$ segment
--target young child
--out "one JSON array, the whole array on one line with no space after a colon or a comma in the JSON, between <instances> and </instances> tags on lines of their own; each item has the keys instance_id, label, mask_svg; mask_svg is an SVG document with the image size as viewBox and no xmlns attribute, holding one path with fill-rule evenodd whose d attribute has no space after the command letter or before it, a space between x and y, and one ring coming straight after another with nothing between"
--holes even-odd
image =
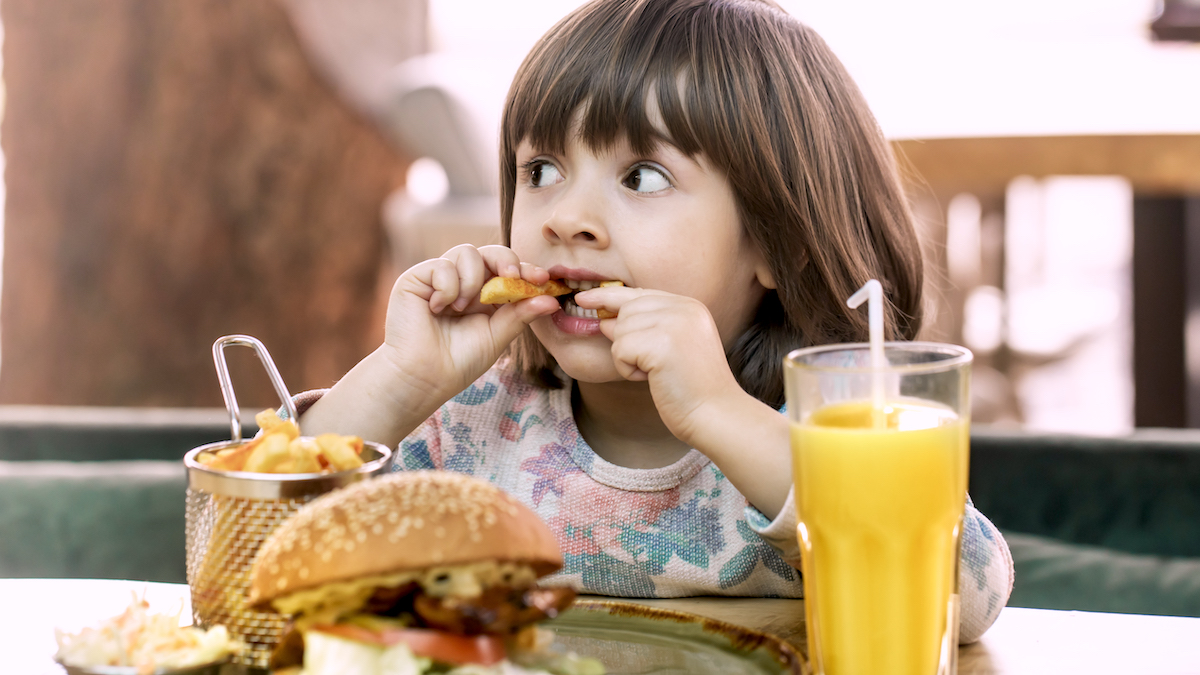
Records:
<instances>
[{"instance_id":1,"label":"young child","mask_svg":"<svg viewBox=\"0 0 1200 675\"><path fill-rule=\"evenodd\" d=\"M785 353L803 345L866 340L865 312L848 311L844 301L870 277L884 283L890 339L912 339L921 324L922 267L917 238L888 144L851 79L818 35L766 0L595 0L572 13L540 40L517 73L504 110L501 153L503 246L460 246L403 272L390 298L384 343L329 390L301 396L304 433L347 432L396 447L395 469L449 469L485 478L532 506L558 534L566 561L557 581L591 593L644 597L703 595L801 596L782 370ZM990 625L1006 602L1013 581L1009 549L990 522L968 505L963 536L961 639L973 641ZM541 296L502 306L480 305L480 286L497 274L541 284L554 277L579 291L561 298ZM607 280L623 281L624 287L595 287ZM618 318L597 319L599 308Z\"/></svg>"}]
</instances>

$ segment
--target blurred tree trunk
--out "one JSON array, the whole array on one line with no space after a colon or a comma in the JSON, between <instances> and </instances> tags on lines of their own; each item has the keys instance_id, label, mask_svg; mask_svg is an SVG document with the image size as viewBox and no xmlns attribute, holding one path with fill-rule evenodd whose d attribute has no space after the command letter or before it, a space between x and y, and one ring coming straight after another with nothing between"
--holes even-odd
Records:
<instances>
[{"instance_id":1,"label":"blurred tree trunk","mask_svg":"<svg viewBox=\"0 0 1200 675\"><path fill-rule=\"evenodd\" d=\"M379 342L383 333L379 286L386 249L379 213L384 197L400 184L406 163L371 124L341 100L308 62L283 6L276 0L72 0L1 0L7 104L1 137L7 161L7 198L0 331L0 403L99 405L221 406L210 354L210 343L224 333L249 333L265 341L292 391L329 385ZM276 400L255 358L230 356L242 405L273 404Z\"/></svg>"}]
</instances>

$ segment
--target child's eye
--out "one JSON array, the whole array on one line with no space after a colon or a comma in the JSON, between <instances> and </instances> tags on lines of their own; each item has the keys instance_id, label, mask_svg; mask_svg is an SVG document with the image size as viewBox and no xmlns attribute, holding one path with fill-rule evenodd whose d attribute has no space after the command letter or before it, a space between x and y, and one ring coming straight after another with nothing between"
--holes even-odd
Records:
<instances>
[{"instance_id":1,"label":"child's eye","mask_svg":"<svg viewBox=\"0 0 1200 675\"><path fill-rule=\"evenodd\" d=\"M648 193L654 193L673 187L663 172L653 166L645 165L640 165L635 167L625 178L621 183L626 187L637 192Z\"/></svg>"},{"instance_id":2,"label":"child's eye","mask_svg":"<svg viewBox=\"0 0 1200 675\"><path fill-rule=\"evenodd\" d=\"M543 160L535 160L525 165L528 178L528 184L532 187L545 187L562 181L562 177L557 168L552 164Z\"/></svg>"}]
</instances>

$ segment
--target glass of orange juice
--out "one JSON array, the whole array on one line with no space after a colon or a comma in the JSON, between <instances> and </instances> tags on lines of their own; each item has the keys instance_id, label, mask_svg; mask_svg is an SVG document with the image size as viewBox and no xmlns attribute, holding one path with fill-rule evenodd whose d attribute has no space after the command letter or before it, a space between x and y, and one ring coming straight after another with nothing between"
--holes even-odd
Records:
<instances>
[{"instance_id":1,"label":"glass of orange juice","mask_svg":"<svg viewBox=\"0 0 1200 675\"><path fill-rule=\"evenodd\" d=\"M836 345L795 350L785 360L787 396L810 657L817 675L930 675L956 672L958 624L958 557L968 478L970 353L966 348L936 343L906 342L884 344L885 365L873 367L868 344Z\"/></svg>"}]
</instances>

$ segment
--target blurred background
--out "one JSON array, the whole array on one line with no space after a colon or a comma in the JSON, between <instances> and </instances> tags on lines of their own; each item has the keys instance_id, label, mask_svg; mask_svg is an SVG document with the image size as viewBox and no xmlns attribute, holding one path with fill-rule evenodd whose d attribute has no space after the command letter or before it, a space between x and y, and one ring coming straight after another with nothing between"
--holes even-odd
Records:
<instances>
[{"instance_id":1,"label":"blurred background","mask_svg":"<svg viewBox=\"0 0 1200 675\"><path fill-rule=\"evenodd\" d=\"M543 32L578 4L575 0L239 0L0 0L3 29L3 264L0 303L0 403L23 405L221 407L209 346L220 334L249 333L266 342L292 392L329 385L380 342L386 296L399 270L461 242L486 243L497 240L496 139L502 98L520 61ZM1000 3L780 0L787 11L816 28L855 77L902 162L929 261L929 317L923 338L962 342L976 352L974 422L1035 430L1114 435L1140 427L1200 427L1200 86L1200 3L1195 0L1016 0ZM245 408L274 406L277 398L250 354L230 358Z\"/></svg>"}]
</instances>

